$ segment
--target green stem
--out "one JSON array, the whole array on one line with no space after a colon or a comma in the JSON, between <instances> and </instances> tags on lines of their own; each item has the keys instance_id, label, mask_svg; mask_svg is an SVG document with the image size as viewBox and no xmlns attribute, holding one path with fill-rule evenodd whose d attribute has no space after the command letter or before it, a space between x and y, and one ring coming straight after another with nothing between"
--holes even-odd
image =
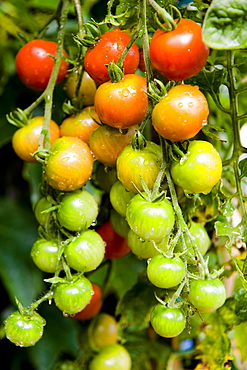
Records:
<instances>
[{"instance_id":1,"label":"green stem","mask_svg":"<svg viewBox=\"0 0 247 370\"><path fill-rule=\"evenodd\" d=\"M151 66L151 64L149 56L149 39L147 25L147 0L142 0L141 2L140 0L141 17L141 21L143 29L142 41L143 47L143 52L144 62L146 70L147 86L153 79L153 74Z\"/></svg>"},{"instance_id":2,"label":"green stem","mask_svg":"<svg viewBox=\"0 0 247 370\"><path fill-rule=\"evenodd\" d=\"M82 39L85 32L84 24L83 19L81 5L79 0L74 0L75 8L77 13L78 27L78 36Z\"/></svg>"},{"instance_id":3,"label":"green stem","mask_svg":"<svg viewBox=\"0 0 247 370\"><path fill-rule=\"evenodd\" d=\"M53 295L53 291L49 290L48 292L43 295L40 299L32 303L31 308L31 309L36 310L40 304L47 300L52 299Z\"/></svg>"},{"instance_id":4,"label":"green stem","mask_svg":"<svg viewBox=\"0 0 247 370\"><path fill-rule=\"evenodd\" d=\"M159 16L162 18L168 27L169 30L172 30L176 28L176 23L172 17L165 9L161 7L153 0L148 0L148 1L153 8L154 8L158 15Z\"/></svg>"}]
</instances>

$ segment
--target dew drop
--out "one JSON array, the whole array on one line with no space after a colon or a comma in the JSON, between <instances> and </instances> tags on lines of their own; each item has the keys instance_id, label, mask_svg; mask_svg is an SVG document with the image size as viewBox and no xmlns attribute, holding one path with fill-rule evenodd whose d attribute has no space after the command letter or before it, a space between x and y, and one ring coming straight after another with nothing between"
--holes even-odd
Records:
<instances>
[{"instance_id":1,"label":"dew drop","mask_svg":"<svg viewBox=\"0 0 247 370\"><path fill-rule=\"evenodd\" d=\"M181 102L179 102L178 105L179 108L183 108L183 103Z\"/></svg>"},{"instance_id":2,"label":"dew drop","mask_svg":"<svg viewBox=\"0 0 247 370\"><path fill-rule=\"evenodd\" d=\"M193 108L194 105L193 102L189 102L188 105L188 107Z\"/></svg>"}]
</instances>

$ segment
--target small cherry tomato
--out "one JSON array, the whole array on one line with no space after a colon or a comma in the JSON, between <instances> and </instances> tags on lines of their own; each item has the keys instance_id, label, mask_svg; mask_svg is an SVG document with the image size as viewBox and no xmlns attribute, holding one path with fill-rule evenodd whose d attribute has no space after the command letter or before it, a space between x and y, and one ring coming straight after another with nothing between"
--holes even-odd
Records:
<instances>
[{"instance_id":1,"label":"small cherry tomato","mask_svg":"<svg viewBox=\"0 0 247 370\"><path fill-rule=\"evenodd\" d=\"M44 118L43 116L36 116L31 119L27 125L20 128L14 133L12 140L12 145L15 152L21 159L29 163L38 163L34 156L32 154L38 150L39 141L42 130L43 130ZM49 130L50 140L51 144L60 137L59 126L52 120L50 120Z\"/></svg>"},{"instance_id":2,"label":"small cherry tomato","mask_svg":"<svg viewBox=\"0 0 247 370\"><path fill-rule=\"evenodd\" d=\"M93 174L94 176L93 180L97 187L98 187L104 191L105 193L109 193L111 188L116 181L117 181L117 177L116 168L114 167L105 167L101 162L97 161L95 161L96 167L95 165L95 170Z\"/></svg>"},{"instance_id":3,"label":"small cherry tomato","mask_svg":"<svg viewBox=\"0 0 247 370\"><path fill-rule=\"evenodd\" d=\"M153 66L158 72L165 76L170 80L180 81L196 75L199 73L206 63L209 53L209 48L202 40L202 28L195 22L189 19L181 19L175 29L169 32L165 32L159 29L154 34L150 43L150 59Z\"/></svg>"},{"instance_id":4,"label":"small cherry tomato","mask_svg":"<svg viewBox=\"0 0 247 370\"><path fill-rule=\"evenodd\" d=\"M36 90L43 90L47 87L54 65L54 60L53 56L55 56L57 51L57 43L40 39L36 39L28 42L20 49L16 56L16 66L17 72L20 78L25 85L29 88ZM69 64L63 58L61 62L56 83L57 84L63 80L66 76ZM63 56L68 57L67 53L63 49Z\"/></svg>"},{"instance_id":5,"label":"small cherry tomato","mask_svg":"<svg viewBox=\"0 0 247 370\"><path fill-rule=\"evenodd\" d=\"M100 126L96 123L99 122L99 118L93 106L86 107L79 113L64 119L60 127L60 137L64 136L77 137L83 141L88 144L90 136L94 130L95 130Z\"/></svg>"},{"instance_id":6,"label":"small cherry tomato","mask_svg":"<svg viewBox=\"0 0 247 370\"><path fill-rule=\"evenodd\" d=\"M72 191L80 188L88 181L92 174L94 160L88 145L81 140L75 137L63 137L56 140L51 147L51 155L46 159L45 170L45 175L47 183L53 188L62 191Z\"/></svg>"},{"instance_id":7,"label":"small cherry tomato","mask_svg":"<svg viewBox=\"0 0 247 370\"><path fill-rule=\"evenodd\" d=\"M207 122L207 118L209 113L208 104L204 95L200 92L198 87L184 84L180 84L170 89L165 97L160 100L155 106L152 113L152 124L157 132L163 137L173 142L187 140L195 136Z\"/></svg>"},{"instance_id":8,"label":"small cherry tomato","mask_svg":"<svg viewBox=\"0 0 247 370\"><path fill-rule=\"evenodd\" d=\"M220 179L222 172L222 161L220 155L210 142L195 140L189 143L187 153L178 161L172 163L171 170L171 175L175 184L182 188L185 194L201 193L208 194Z\"/></svg>"},{"instance_id":9,"label":"small cherry tomato","mask_svg":"<svg viewBox=\"0 0 247 370\"><path fill-rule=\"evenodd\" d=\"M94 103L95 109L102 123L120 129L128 128L141 123L145 117L148 109L148 98L146 93L147 89L145 77L135 74L127 74L118 82L106 82L98 87L97 91L96 91Z\"/></svg>"},{"instance_id":10,"label":"small cherry tomato","mask_svg":"<svg viewBox=\"0 0 247 370\"><path fill-rule=\"evenodd\" d=\"M134 149L131 144L127 145L118 157L116 165L118 178L122 183L126 189L132 192L136 193L143 190L142 179L150 190L152 189L159 173L162 162L162 151L160 146L150 141L146 141L146 146L142 149Z\"/></svg>"},{"instance_id":11,"label":"small cherry tomato","mask_svg":"<svg viewBox=\"0 0 247 370\"><path fill-rule=\"evenodd\" d=\"M116 233L124 238L126 238L128 237L128 233L130 229L130 228L125 218L126 217L121 216L118 212L115 211L115 209L111 209L110 214L110 222L113 228Z\"/></svg>"},{"instance_id":12,"label":"small cherry tomato","mask_svg":"<svg viewBox=\"0 0 247 370\"><path fill-rule=\"evenodd\" d=\"M178 336L184 329L186 325L186 320L184 315L181 310L182 309L176 308L170 308L165 306L161 304L157 304L152 310L150 320L152 326L156 333L165 338L170 338Z\"/></svg>"},{"instance_id":13,"label":"small cherry tomato","mask_svg":"<svg viewBox=\"0 0 247 370\"><path fill-rule=\"evenodd\" d=\"M96 316L100 311L102 307L103 302L102 299L102 293L101 289L97 284L93 283L92 282L92 286L94 293L90 302L83 310L75 314L72 318L78 320L88 320Z\"/></svg>"},{"instance_id":14,"label":"small cherry tomato","mask_svg":"<svg viewBox=\"0 0 247 370\"><path fill-rule=\"evenodd\" d=\"M131 37L124 32L117 28L113 29L115 30L108 31L103 34L100 39L93 47L88 49L85 56L84 61L84 67L87 72L98 84L102 84L110 79L108 73L107 65L111 62L117 62L121 56L129 42L131 41ZM127 74L134 73L138 67L139 61L139 50L137 45L133 44L123 61L124 73Z\"/></svg>"},{"instance_id":15,"label":"small cherry tomato","mask_svg":"<svg viewBox=\"0 0 247 370\"><path fill-rule=\"evenodd\" d=\"M69 73L69 74L66 80L64 88L69 98L73 100L76 99L78 103L82 101L83 106L87 107L88 106L93 106L94 104L94 97L96 90L96 85L94 80L89 76L87 72L84 71L82 77L81 82L79 87L76 86L79 82L80 78L80 72L77 70L74 71ZM77 90L78 87L78 95L76 97Z\"/></svg>"},{"instance_id":16,"label":"small cherry tomato","mask_svg":"<svg viewBox=\"0 0 247 370\"><path fill-rule=\"evenodd\" d=\"M148 241L141 239L131 230L130 230L127 237L128 241L128 244L133 254L134 254L140 259L147 259L151 258L156 255L160 254L160 251L163 250L167 247L168 237L165 237L163 241L161 243L155 244L154 242Z\"/></svg>"},{"instance_id":17,"label":"small cherry tomato","mask_svg":"<svg viewBox=\"0 0 247 370\"><path fill-rule=\"evenodd\" d=\"M35 345L41 338L43 334L44 327L46 323L44 319L36 312L34 312L30 315L22 315L19 311L15 311L8 316L4 323L4 330L7 338L13 343L18 346L23 347L27 347Z\"/></svg>"},{"instance_id":18,"label":"small cherry tomato","mask_svg":"<svg viewBox=\"0 0 247 370\"><path fill-rule=\"evenodd\" d=\"M58 257L59 246L59 242L56 240L54 240L38 239L33 245L31 249L31 256L36 266L42 271L49 273L55 273L58 267L59 255Z\"/></svg>"},{"instance_id":19,"label":"small cherry tomato","mask_svg":"<svg viewBox=\"0 0 247 370\"><path fill-rule=\"evenodd\" d=\"M34 207L34 214L36 219L40 225L46 228L49 225L51 214L50 212L43 212L45 211L52 207L52 203L45 197L41 197L37 202Z\"/></svg>"},{"instance_id":20,"label":"small cherry tomato","mask_svg":"<svg viewBox=\"0 0 247 370\"><path fill-rule=\"evenodd\" d=\"M128 352L125 347L117 343L113 344L110 344L102 348L95 356L92 360L89 365L89 370L130 370L132 363L131 358Z\"/></svg>"},{"instance_id":21,"label":"small cherry tomato","mask_svg":"<svg viewBox=\"0 0 247 370\"><path fill-rule=\"evenodd\" d=\"M116 319L111 315L107 313L102 312L97 315L90 323L88 331L89 337L89 341L94 348L100 349L110 344L116 343L118 339L118 325Z\"/></svg>"},{"instance_id":22,"label":"small cherry tomato","mask_svg":"<svg viewBox=\"0 0 247 370\"><path fill-rule=\"evenodd\" d=\"M119 180L115 182L111 188L110 193L110 200L113 207L122 217L126 217L126 212L127 206L128 204L135 194L135 193L132 192L127 190L122 183Z\"/></svg>"}]
</instances>

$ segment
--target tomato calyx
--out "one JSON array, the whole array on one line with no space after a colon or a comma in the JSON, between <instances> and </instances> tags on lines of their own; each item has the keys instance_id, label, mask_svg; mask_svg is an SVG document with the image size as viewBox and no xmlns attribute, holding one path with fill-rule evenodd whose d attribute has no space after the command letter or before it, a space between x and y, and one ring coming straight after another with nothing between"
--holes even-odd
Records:
<instances>
[{"instance_id":1,"label":"tomato calyx","mask_svg":"<svg viewBox=\"0 0 247 370\"><path fill-rule=\"evenodd\" d=\"M21 110L23 109L17 108L14 112L10 112L12 113L6 115L6 118L9 123L19 128L23 127L27 125L29 121L29 119L25 112L25 111Z\"/></svg>"},{"instance_id":2,"label":"tomato calyx","mask_svg":"<svg viewBox=\"0 0 247 370\"><path fill-rule=\"evenodd\" d=\"M74 41L80 46L90 47L96 44L96 42L100 39L101 33L99 27L100 24L92 20L93 21L88 21L88 22L84 24L85 31L85 35L84 33L82 38L78 35L73 36Z\"/></svg>"},{"instance_id":3,"label":"tomato calyx","mask_svg":"<svg viewBox=\"0 0 247 370\"><path fill-rule=\"evenodd\" d=\"M148 0L151 6L155 9L156 13L154 15L155 20L158 26L162 31L167 32L174 30L177 26L177 24L173 18L165 9L160 6L153 0ZM177 12L180 20L181 18L181 14L179 10L174 6L169 5ZM165 25L164 25L160 22L159 17L162 18L163 22L165 22Z\"/></svg>"},{"instance_id":4,"label":"tomato calyx","mask_svg":"<svg viewBox=\"0 0 247 370\"><path fill-rule=\"evenodd\" d=\"M119 62L115 63L112 61L107 65L106 65L108 69L108 74L110 78L111 82L115 83L121 81L123 79L124 75L122 65L122 63L118 64L118 63Z\"/></svg>"},{"instance_id":5,"label":"tomato calyx","mask_svg":"<svg viewBox=\"0 0 247 370\"><path fill-rule=\"evenodd\" d=\"M166 94L167 96L167 92L169 89L170 82L169 81L166 87L163 83L163 82L157 79L153 79L155 80L149 82L148 85L148 90L147 95L156 103L158 103Z\"/></svg>"},{"instance_id":6,"label":"tomato calyx","mask_svg":"<svg viewBox=\"0 0 247 370\"><path fill-rule=\"evenodd\" d=\"M138 130L138 132L137 130L133 136L131 143L133 149L136 150L143 150L146 146L146 140L143 134Z\"/></svg>"}]
</instances>

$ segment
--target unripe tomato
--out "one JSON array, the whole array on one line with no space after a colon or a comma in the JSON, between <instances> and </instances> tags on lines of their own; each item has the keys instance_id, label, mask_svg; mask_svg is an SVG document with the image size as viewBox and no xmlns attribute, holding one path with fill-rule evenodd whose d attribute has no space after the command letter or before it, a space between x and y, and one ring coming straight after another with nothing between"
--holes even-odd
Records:
<instances>
[{"instance_id":1,"label":"unripe tomato","mask_svg":"<svg viewBox=\"0 0 247 370\"><path fill-rule=\"evenodd\" d=\"M146 93L147 89L145 77L135 74L125 74L123 78L118 82L106 82L98 87L97 91L96 91L94 103L96 111L101 121L105 124L120 129L128 128L141 123L145 117L148 109L148 98Z\"/></svg>"},{"instance_id":2,"label":"unripe tomato","mask_svg":"<svg viewBox=\"0 0 247 370\"><path fill-rule=\"evenodd\" d=\"M169 32L165 32L159 29L154 34L150 43L150 59L153 66L158 72L165 76L170 80L180 81L188 78L197 75L206 63L209 53L209 48L202 40L202 29L197 23L189 19L181 19L179 23L175 29Z\"/></svg>"},{"instance_id":3,"label":"unripe tomato","mask_svg":"<svg viewBox=\"0 0 247 370\"><path fill-rule=\"evenodd\" d=\"M20 49L16 56L16 66L17 72L20 78L25 85L29 88L36 90L43 90L47 87L54 65L54 58L51 56L55 56L57 51L57 43L40 39L36 39L28 42ZM62 81L66 76L69 64L62 58L56 83L57 84ZM67 53L63 49L63 57L68 57Z\"/></svg>"},{"instance_id":4,"label":"unripe tomato","mask_svg":"<svg viewBox=\"0 0 247 370\"><path fill-rule=\"evenodd\" d=\"M116 233L124 238L127 238L130 228L125 218L126 217L121 216L118 212L115 211L115 209L111 209L110 214L110 222L113 228Z\"/></svg>"},{"instance_id":5,"label":"unripe tomato","mask_svg":"<svg viewBox=\"0 0 247 370\"><path fill-rule=\"evenodd\" d=\"M140 259L147 259L151 258L156 255L160 254L160 251L165 250L166 246L167 248L168 237L165 237L163 241L160 243L156 244L153 242L140 239L131 229L128 234L127 241L128 239L128 244L133 254L134 254Z\"/></svg>"},{"instance_id":6,"label":"unripe tomato","mask_svg":"<svg viewBox=\"0 0 247 370\"><path fill-rule=\"evenodd\" d=\"M49 273L55 273L58 266L59 257L58 256L59 246L59 242L56 240L54 240L38 239L33 245L31 249L31 256L36 266L42 271Z\"/></svg>"},{"instance_id":7,"label":"unripe tomato","mask_svg":"<svg viewBox=\"0 0 247 370\"><path fill-rule=\"evenodd\" d=\"M9 340L18 346L23 347L27 347L35 345L39 339L43 336L43 332L46 322L37 312L33 312L32 316L26 315L22 315L19 311L15 311L8 316L4 323L4 328L6 336Z\"/></svg>"},{"instance_id":8,"label":"unripe tomato","mask_svg":"<svg viewBox=\"0 0 247 370\"><path fill-rule=\"evenodd\" d=\"M63 191L72 191L80 188L88 181L92 174L93 164L94 160L89 148L88 145L81 140L75 137L63 137L56 140L51 147L51 155L47 158L45 168L45 176L48 183L52 188Z\"/></svg>"},{"instance_id":9,"label":"unripe tomato","mask_svg":"<svg viewBox=\"0 0 247 370\"><path fill-rule=\"evenodd\" d=\"M92 282L92 286L94 293L90 302L83 310L75 314L72 318L78 320L88 320L96 316L100 311L103 303L102 298L102 293L101 289L97 284L93 283Z\"/></svg>"},{"instance_id":10,"label":"unripe tomato","mask_svg":"<svg viewBox=\"0 0 247 370\"><path fill-rule=\"evenodd\" d=\"M94 102L94 97L96 90L96 85L94 80L89 76L87 72L84 71L83 74L82 78L78 91L77 101L79 102L82 101L83 105L83 106L87 107L88 106L93 106ZM80 74L78 70L74 71L69 73L69 74L66 80L64 88L67 94L70 99L76 99L77 85L79 82Z\"/></svg>"},{"instance_id":11,"label":"unripe tomato","mask_svg":"<svg viewBox=\"0 0 247 370\"><path fill-rule=\"evenodd\" d=\"M136 193L127 190L122 183L119 180L115 182L111 188L110 193L110 200L113 207L122 217L126 217L126 212L127 206L128 204L135 194Z\"/></svg>"},{"instance_id":12,"label":"unripe tomato","mask_svg":"<svg viewBox=\"0 0 247 370\"><path fill-rule=\"evenodd\" d=\"M89 145L93 153L97 160L98 160L106 166L113 167L116 165L117 158L123 149L129 144L130 144L133 136L138 129L138 126L133 126L128 129L121 132L121 131L115 128L105 125L103 125L93 131L89 139Z\"/></svg>"},{"instance_id":13,"label":"unripe tomato","mask_svg":"<svg viewBox=\"0 0 247 370\"><path fill-rule=\"evenodd\" d=\"M64 136L77 137L83 141L88 144L91 133L100 126L95 121L99 122L99 118L93 106L86 107L79 113L64 119L60 127L60 137Z\"/></svg>"},{"instance_id":14,"label":"unripe tomato","mask_svg":"<svg viewBox=\"0 0 247 370\"><path fill-rule=\"evenodd\" d=\"M131 37L124 32L117 28L113 29L115 30L108 31L103 34L100 39L93 47L88 49L85 56L84 61L84 67L87 72L98 84L102 84L110 79L108 73L107 65L111 62L117 62L124 51L124 50L127 45L131 40ZM126 56L123 62L124 70L124 74L130 74L135 72L138 67L139 61L139 50L137 45L133 44Z\"/></svg>"},{"instance_id":15,"label":"unripe tomato","mask_svg":"<svg viewBox=\"0 0 247 370\"><path fill-rule=\"evenodd\" d=\"M45 197L41 197L37 202L34 207L34 214L36 219L40 225L44 227L48 226L51 214L50 212L44 213L42 212L46 210L48 210L51 206L52 208L52 203Z\"/></svg>"},{"instance_id":16,"label":"unripe tomato","mask_svg":"<svg viewBox=\"0 0 247 370\"><path fill-rule=\"evenodd\" d=\"M133 149L131 144L127 145L118 157L116 165L118 178L122 183L126 189L132 192L137 193L137 189L140 191L144 191L141 179L143 180L149 189L152 189L159 173L162 162L162 151L160 146L150 141L146 141L146 146L142 149Z\"/></svg>"},{"instance_id":17,"label":"unripe tomato","mask_svg":"<svg viewBox=\"0 0 247 370\"><path fill-rule=\"evenodd\" d=\"M129 354L125 347L119 344L115 343L116 344L110 344L101 349L97 355L92 360L89 365L89 370L130 370L132 362Z\"/></svg>"},{"instance_id":18,"label":"unripe tomato","mask_svg":"<svg viewBox=\"0 0 247 370\"><path fill-rule=\"evenodd\" d=\"M44 117L42 116L36 116L31 119L27 125L20 128L14 133L12 140L12 145L15 152L21 159L29 163L38 163L34 156L32 154L38 150L38 146L41 132L43 131ZM59 126L52 120L50 120L49 130L50 140L51 144L60 137Z\"/></svg>"},{"instance_id":19,"label":"unripe tomato","mask_svg":"<svg viewBox=\"0 0 247 370\"><path fill-rule=\"evenodd\" d=\"M182 309L176 308L170 308L165 306L161 304L157 304L152 310L150 320L152 326L156 333L163 337L170 338L177 336L184 330L186 324L186 320L184 315L181 310Z\"/></svg>"},{"instance_id":20,"label":"unripe tomato","mask_svg":"<svg viewBox=\"0 0 247 370\"><path fill-rule=\"evenodd\" d=\"M95 161L96 166L94 174L95 176L94 180L95 180L97 186L104 191L104 192L109 193L111 188L113 185L117 180L117 176L116 169L115 167L105 167L101 162Z\"/></svg>"},{"instance_id":21,"label":"unripe tomato","mask_svg":"<svg viewBox=\"0 0 247 370\"><path fill-rule=\"evenodd\" d=\"M199 193L208 194L220 179L222 172L222 163L220 155L210 142L195 140L189 143L187 153L177 162L173 162L171 168L171 175L175 184L182 188L185 194Z\"/></svg>"},{"instance_id":22,"label":"unripe tomato","mask_svg":"<svg viewBox=\"0 0 247 370\"><path fill-rule=\"evenodd\" d=\"M110 344L116 343L118 339L118 325L116 320L114 317L107 313L101 313L95 317L91 322L89 326L88 333L89 331L89 340L92 346L97 348L100 349Z\"/></svg>"},{"instance_id":23,"label":"unripe tomato","mask_svg":"<svg viewBox=\"0 0 247 370\"><path fill-rule=\"evenodd\" d=\"M200 92L198 87L184 84L180 84L170 89L165 97L160 100L155 106L152 113L152 123L156 131L163 137L173 142L187 140L195 136L207 122L207 118L209 113L208 104L204 95Z\"/></svg>"}]
</instances>

